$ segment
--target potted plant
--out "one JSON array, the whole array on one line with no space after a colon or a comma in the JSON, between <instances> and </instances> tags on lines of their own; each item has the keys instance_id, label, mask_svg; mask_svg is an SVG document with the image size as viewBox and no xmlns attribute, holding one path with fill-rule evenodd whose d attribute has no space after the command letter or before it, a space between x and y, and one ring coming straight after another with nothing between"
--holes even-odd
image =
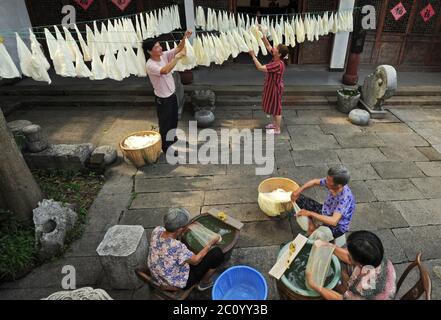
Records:
<instances>
[{"instance_id":1,"label":"potted plant","mask_svg":"<svg viewBox=\"0 0 441 320\"><path fill-rule=\"evenodd\" d=\"M348 114L351 111L356 108L359 102L361 95L360 91L358 89L354 88L344 88L337 90L337 109L341 112Z\"/></svg>"}]
</instances>

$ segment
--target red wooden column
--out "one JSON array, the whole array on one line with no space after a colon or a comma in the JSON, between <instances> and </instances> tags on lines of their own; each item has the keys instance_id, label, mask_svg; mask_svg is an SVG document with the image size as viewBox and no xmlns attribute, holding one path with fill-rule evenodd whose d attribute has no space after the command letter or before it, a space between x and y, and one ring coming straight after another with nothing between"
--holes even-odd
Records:
<instances>
[{"instance_id":1,"label":"red wooden column","mask_svg":"<svg viewBox=\"0 0 441 320\"><path fill-rule=\"evenodd\" d=\"M354 13L354 27L352 35L352 39L350 51L346 67L346 70L342 80L343 84L348 85L358 85L358 74L359 66L361 59L361 55L363 51L366 35L366 30L363 29L362 24L362 18L361 9L357 9ZM367 0L362 0L357 3L360 7L366 5L371 4L371 1Z\"/></svg>"}]
</instances>

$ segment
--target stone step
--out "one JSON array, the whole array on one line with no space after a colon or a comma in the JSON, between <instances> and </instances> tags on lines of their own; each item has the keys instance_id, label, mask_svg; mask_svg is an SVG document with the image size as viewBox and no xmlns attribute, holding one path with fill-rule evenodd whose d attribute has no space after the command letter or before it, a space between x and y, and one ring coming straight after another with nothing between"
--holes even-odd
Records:
<instances>
[{"instance_id":1,"label":"stone step","mask_svg":"<svg viewBox=\"0 0 441 320\"><path fill-rule=\"evenodd\" d=\"M25 86L4 86L0 87L0 96L70 96L74 95L101 96L105 96L112 92L112 94L122 96L149 96L153 95L153 91L148 82L144 85L122 85L118 86L112 85L81 85L71 86L51 85L47 86L43 85ZM187 93L200 89L209 89L215 91L217 96L245 96L256 97L262 94L263 86L223 86L189 85L184 87ZM285 86L285 96L335 96L340 86ZM423 86L419 87L400 87L395 94L395 96L441 96L441 86Z\"/></svg>"}]
</instances>

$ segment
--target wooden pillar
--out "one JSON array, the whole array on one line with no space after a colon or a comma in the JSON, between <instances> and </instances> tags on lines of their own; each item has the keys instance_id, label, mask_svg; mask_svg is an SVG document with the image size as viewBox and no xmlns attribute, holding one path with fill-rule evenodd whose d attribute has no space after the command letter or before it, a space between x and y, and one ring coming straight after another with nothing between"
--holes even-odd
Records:
<instances>
[{"instance_id":1,"label":"wooden pillar","mask_svg":"<svg viewBox=\"0 0 441 320\"><path fill-rule=\"evenodd\" d=\"M354 14L354 29L352 35L352 41L350 50L350 54L348 60L345 74L343 76L342 82L346 85L357 85L358 81L358 72L359 66L361 59L361 55L363 51L366 35L366 30L362 26L362 17L361 10L357 10ZM372 5L371 0L360 0L358 3L361 7L365 5Z\"/></svg>"}]
</instances>

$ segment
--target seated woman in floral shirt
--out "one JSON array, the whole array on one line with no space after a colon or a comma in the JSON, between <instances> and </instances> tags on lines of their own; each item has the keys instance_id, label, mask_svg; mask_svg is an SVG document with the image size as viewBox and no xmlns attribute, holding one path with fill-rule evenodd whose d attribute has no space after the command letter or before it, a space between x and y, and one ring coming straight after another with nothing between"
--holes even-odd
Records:
<instances>
[{"instance_id":1,"label":"seated woman in floral shirt","mask_svg":"<svg viewBox=\"0 0 441 320\"><path fill-rule=\"evenodd\" d=\"M331 243L327 244L335 247L334 254L344 263L354 268L352 273L348 282L348 288L344 294L319 286L312 281L312 274L308 273L306 275L309 286L327 300L393 300L396 293L396 274L392 262L384 257L384 250L380 239L374 233L367 231L358 231L351 234L347 240L347 249L340 248Z\"/></svg>"},{"instance_id":2,"label":"seated woman in floral shirt","mask_svg":"<svg viewBox=\"0 0 441 320\"><path fill-rule=\"evenodd\" d=\"M190 220L190 214L185 208L173 208L164 216L164 227L159 226L154 229L151 236L148 260L148 266L155 283L171 290L182 289L187 289L199 282L198 289L202 291L207 289L213 286L212 276L216 270L224 261L224 255L221 249L217 247L211 249L220 239L220 237L214 240L205 247L196 255L186 247L181 241L177 240L183 233L188 225Z\"/></svg>"}]
</instances>

